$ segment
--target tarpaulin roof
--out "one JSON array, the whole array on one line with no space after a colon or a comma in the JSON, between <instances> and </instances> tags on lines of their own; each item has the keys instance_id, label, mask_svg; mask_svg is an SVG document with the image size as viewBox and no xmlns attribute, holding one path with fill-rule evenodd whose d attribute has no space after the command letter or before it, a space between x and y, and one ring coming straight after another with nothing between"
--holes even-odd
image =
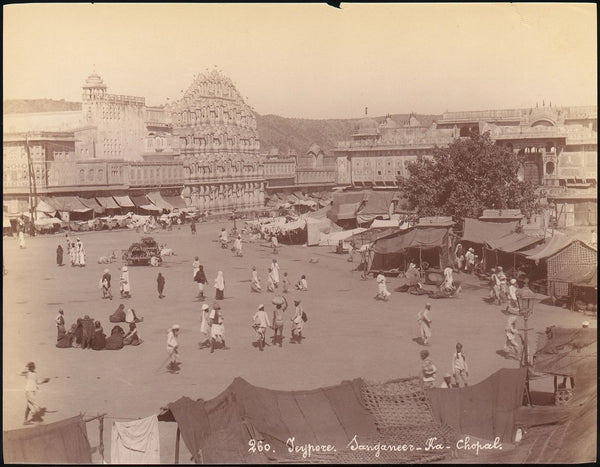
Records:
<instances>
[{"instance_id":1,"label":"tarpaulin roof","mask_svg":"<svg viewBox=\"0 0 600 467\"><path fill-rule=\"evenodd\" d=\"M398 199L399 196L397 192L381 191L372 191L366 193L367 199L362 208L357 212L357 222L361 224L368 222L379 216L389 217L390 211L390 206L394 200Z\"/></svg>"},{"instance_id":2,"label":"tarpaulin roof","mask_svg":"<svg viewBox=\"0 0 600 467\"><path fill-rule=\"evenodd\" d=\"M105 208L101 205L99 204L95 198L91 198L87 199L79 196L79 200L86 206L94 210L94 212L100 214L105 212Z\"/></svg>"},{"instance_id":3,"label":"tarpaulin roof","mask_svg":"<svg viewBox=\"0 0 600 467\"><path fill-rule=\"evenodd\" d=\"M562 235L557 232L554 236L548 239L542 244L537 246L533 249L529 250L523 252L527 259L534 260L544 259L553 256L557 253L577 240L576 240L565 235Z\"/></svg>"},{"instance_id":4,"label":"tarpaulin roof","mask_svg":"<svg viewBox=\"0 0 600 467\"><path fill-rule=\"evenodd\" d=\"M96 199L104 208L111 209L117 209L120 207L119 206L113 198L109 196L105 197L96 197Z\"/></svg>"},{"instance_id":5,"label":"tarpaulin roof","mask_svg":"<svg viewBox=\"0 0 600 467\"><path fill-rule=\"evenodd\" d=\"M527 248L544 241L544 237L536 237L518 233L511 233L498 238L487 240L486 245L492 249L510 253L516 252Z\"/></svg>"},{"instance_id":6,"label":"tarpaulin roof","mask_svg":"<svg viewBox=\"0 0 600 467\"><path fill-rule=\"evenodd\" d=\"M187 206L184 200L184 199L179 196L163 196L163 199L175 208L182 209L186 208Z\"/></svg>"},{"instance_id":7,"label":"tarpaulin roof","mask_svg":"<svg viewBox=\"0 0 600 467\"><path fill-rule=\"evenodd\" d=\"M154 192L149 192L146 196L153 204L160 208L164 210L171 211L173 208L173 206L164 200L160 193L161 192L156 191Z\"/></svg>"},{"instance_id":8,"label":"tarpaulin roof","mask_svg":"<svg viewBox=\"0 0 600 467\"><path fill-rule=\"evenodd\" d=\"M527 368L523 367L518 369L501 369L476 385L454 389L446 389L436 388L428 391L428 396L435 418L442 424L450 427L462 435L469 435L488 440L493 440L498 436L501 442L512 442L515 429L517 410L522 404Z\"/></svg>"},{"instance_id":9,"label":"tarpaulin roof","mask_svg":"<svg viewBox=\"0 0 600 467\"><path fill-rule=\"evenodd\" d=\"M534 356L534 371L539 372L564 376L574 376L580 367L596 361L597 355L597 330L590 328L566 328L554 326L546 332L538 333L538 349Z\"/></svg>"},{"instance_id":10,"label":"tarpaulin roof","mask_svg":"<svg viewBox=\"0 0 600 467\"><path fill-rule=\"evenodd\" d=\"M128 195L123 195L125 196L115 196L113 197L118 204L119 206L127 208L131 207L135 207L135 205Z\"/></svg>"},{"instance_id":11,"label":"tarpaulin roof","mask_svg":"<svg viewBox=\"0 0 600 467\"><path fill-rule=\"evenodd\" d=\"M388 236L380 238L373 243L372 250L376 253L380 254L397 253L403 252L406 248L421 248L425 249L429 248L440 247L447 245L448 235L448 229L432 227L430 228L423 228L398 231Z\"/></svg>"},{"instance_id":12,"label":"tarpaulin roof","mask_svg":"<svg viewBox=\"0 0 600 467\"><path fill-rule=\"evenodd\" d=\"M356 436L360 439L376 439L378 433L373 417L363 405L361 398L362 380L347 381L335 386L306 391L277 391L254 386L241 378L236 378L224 392L209 401L194 401L186 397L169 404L167 409L157 417L162 421L177 421L184 443L196 460L201 449L204 463L243 463L256 462L265 455L272 460L301 460L301 454L293 454L289 452L287 440L294 437L297 445L308 443L315 445L331 444L343 448ZM270 452L261 454L253 454L247 445L250 439L263 440L270 445Z\"/></svg>"},{"instance_id":13,"label":"tarpaulin roof","mask_svg":"<svg viewBox=\"0 0 600 467\"><path fill-rule=\"evenodd\" d=\"M24 463L35 464L92 464L91 451L87 435L86 426L81 415L57 422L18 430L3 431L3 446L4 462L14 464Z\"/></svg>"},{"instance_id":14,"label":"tarpaulin roof","mask_svg":"<svg viewBox=\"0 0 600 467\"><path fill-rule=\"evenodd\" d=\"M43 198L43 200L53 208L58 211L77 212L87 212L93 210L84 204L82 202L78 197L74 196L51 196L53 197Z\"/></svg>"},{"instance_id":15,"label":"tarpaulin roof","mask_svg":"<svg viewBox=\"0 0 600 467\"><path fill-rule=\"evenodd\" d=\"M484 244L486 241L507 235L515 230L518 223L517 221L505 222L485 222L477 219L465 218L464 221L464 232L461 240L479 244Z\"/></svg>"}]
</instances>

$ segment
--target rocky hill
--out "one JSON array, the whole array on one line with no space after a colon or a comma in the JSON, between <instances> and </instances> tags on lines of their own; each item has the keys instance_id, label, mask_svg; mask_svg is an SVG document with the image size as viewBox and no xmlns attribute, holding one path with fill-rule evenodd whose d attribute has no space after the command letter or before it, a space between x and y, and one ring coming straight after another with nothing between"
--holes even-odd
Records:
<instances>
[{"instance_id":1,"label":"rocky hill","mask_svg":"<svg viewBox=\"0 0 600 467\"><path fill-rule=\"evenodd\" d=\"M298 154L304 154L313 143L317 144L326 152L330 151L338 141L349 139L356 127L359 119L313 119L287 118L274 115L262 115L256 114L257 126L261 141L261 152L266 153L276 147L281 155L287 155L290 150ZM81 103L62 100L42 99L25 100L17 99L3 101L4 113L19 113L81 110ZM436 115L416 115L422 125L428 126L440 116ZM409 118L409 114L395 114L391 116L399 125L403 125ZM384 117L374 117L378 122L384 121Z\"/></svg>"}]
</instances>

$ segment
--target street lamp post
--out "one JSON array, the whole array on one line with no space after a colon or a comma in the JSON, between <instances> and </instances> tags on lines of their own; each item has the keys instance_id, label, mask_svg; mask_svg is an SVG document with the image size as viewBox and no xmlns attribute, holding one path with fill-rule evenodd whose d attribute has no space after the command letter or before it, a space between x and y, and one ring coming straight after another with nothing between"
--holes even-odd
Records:
<instances>
[{"instance_id":1,"label":"street lamp post","mask_svg":"<svg viewBox=\"0 0 600 467\"><path fill-rule=\"evenodd\" d=\"M529 355L528 332L534 328L528 328L528 319L533 312L536 296L534 292L528 287L528 279L526 279L523 287L517 295L517 297L519 308L519 314L524 318L524 346L520 363L520 367L526 367L527 371L526 376L526 395L529 405L532 405L529 387L529 374L531 363Z\"/></svg>"}]
</instances>

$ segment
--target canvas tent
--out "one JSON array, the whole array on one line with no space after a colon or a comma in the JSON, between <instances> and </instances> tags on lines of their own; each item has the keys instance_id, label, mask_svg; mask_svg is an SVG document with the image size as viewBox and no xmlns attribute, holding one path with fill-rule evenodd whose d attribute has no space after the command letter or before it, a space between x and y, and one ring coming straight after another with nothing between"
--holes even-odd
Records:
<instances>
[{"instance_id":1,"label":"canvas tent","mask_svg":"<svg viewBox=\"0 0 600 467\"><path fill-rule=\"evenodd\" d=\"M53 464L92 464L90 444L87 435L86 425L81 415L73 417L58 422L22 429L3 431L3 451L5 463L38 464L48 465Z\"/></svg>"},{"instance_id":2,"label":"canvas tent","mask_svg":"<svg viewBox=\"0 0 600 467\"><path fill-rule=\"evenodd\" d=\"M400 230L382 238L375 240L371 248L373 255L368 270L382 270L386 271L397 270L406 270L407 260L413 258L419 262L427 261L431 266L443 268L449 263L448 248L449 228L428 227Z\"/></svg>"},{"instance_id":3,"label":"canvas tent","mask_svg":"<svg viewBox=\"0 0 600 467\"><path fill-rule=\"evenodd\" d=\"M397 192L383 191L371 191L366 193L366 201L361 206L357 213L357 224L360 225L367 224L378 218L385 219L389 219L394 210L394 205L400 196Z\"/></svg>"}]
</instances>

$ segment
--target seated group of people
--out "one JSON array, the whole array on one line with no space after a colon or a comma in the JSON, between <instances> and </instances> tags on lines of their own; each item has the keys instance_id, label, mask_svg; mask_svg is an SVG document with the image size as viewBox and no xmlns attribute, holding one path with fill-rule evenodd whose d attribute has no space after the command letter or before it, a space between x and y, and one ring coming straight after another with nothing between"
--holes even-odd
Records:
<instances>
[{"instance_id":1,"label":"seated group of people","mask_svg":"<svg viewBox=\"0 0 600 467\"><path fill-rule=\"evenodd\" d=\"M122 348L126 345L140 345L143 341L139 336L136 324L144 319L138 319L133 309L128 309L126 312L122 303L117 310L109 317L110 322L124 322L129 323L129 329L126 333L121 326L115 325L112 329L109 337L107 337L104 332L100 321L95 321L87 315L82 318L78 318L76 323L73 324L68 332L64 325L64 317L62 309L56 319L57 329L57 348L80 348L85 349L90 348L94 350L117 350Z\"/></svg>"}]
</instances>

